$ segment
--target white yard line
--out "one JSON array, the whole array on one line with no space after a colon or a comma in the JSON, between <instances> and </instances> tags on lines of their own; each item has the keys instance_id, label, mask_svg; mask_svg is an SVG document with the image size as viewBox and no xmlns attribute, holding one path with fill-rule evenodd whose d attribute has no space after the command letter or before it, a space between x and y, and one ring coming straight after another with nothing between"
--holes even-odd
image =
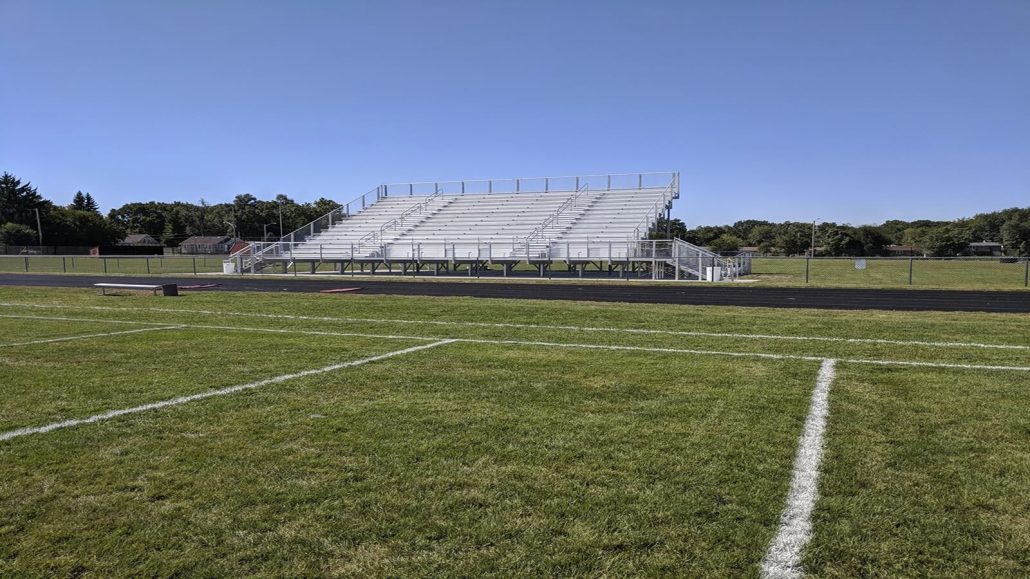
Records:
<instances>
[{"instance_id":1,"label":"white yard line","mask_svg":"<svg viewBox=\"0 0 1030 579\"><path fill-rule=\"evenodd\" d=\"M765 353L655 347L573 343L539 341L452 337L376 334L349 332L338 332L217 325L191 324L168 324L166 326L187 329L211 329L216 330L326 336L429 341L445 339L454 342L541 347L592 349L616 351L631 351L686 354L782 360L823 361L827 356ZM892 366L1004 371L1030 371L1030 366L989 365L915 361L837 358L838 362ZM78 321L83 322L116 322L112 320L99 319L14 315L0 314L0 318L7 318ZM147 325L157 325L161 322L127 321L118 319L117 323Z\"/></svg>"},{"instance_id":2,"label":"white yard line","mask_svg":"<svg viewBox=\"0 0 1030 579\"><path fill-rule=\"evenodd\" d=\"M761 576L767 578L786 578L801 577L803 573L801 562L802 552L811 537L811 516L818 497L818 484L819 468L823 453L823 441L829 409L829 391L835 376L835 360L823 360L812 395L808 414L796 454L786 505L782 513L778 530L761 564Z\"/></svg>"},{"instance_id":3,"label":"white yard line","mask_svg":"<svg viewBox=\"0 0 1030 579\"><path fill-rule=\"evenodd\" d=\"M94 338L138 333L151 331L177 329L182 328L182 325L163 325L160 327L152 327L121 331L68 336L4 344L0 344L0 348L41 344L60 342Z\"/></svg>"},{"instance_id":4,"label":"white yard line","mask_svg":"<svg viewBox=\"0 0 1030 579\"><path fill-rule=\"evenodd\" d=\"M187 403L216 396L223 396L303 377L330 372L341 369L358 366L450 343L453 340L440 340L435 342L411 347L361 359L274 377L258 381L165 400L122 409L113 410L80 419L72 419L36 427L28 427L0 433L0 442L19 437L50 432L55 430L103 421L124 415L144 412Z\"/></svg>"},{"instance_id":5,"label":"white yard line","mask_svg":"<svg viewBox=\"0 0 1030 579\"><path fill-rule=\"evenodd\" d=\"M663 330L646 328L621 328L557 325L429 320L316 316L297 315L169 308L145 308L98 306L83 306L7 303L0 303L0 307L58 308L111 311L126 311L168 313L180 313L229 317L234 316L313 321L380 323L473 327L554 330L573 331L650 334L692 337L708 337L765 340L807 341L845 343L938 347L1030 350L1030 346L1013 344L998 344L966 342L905 340L787 335Z\"/></svg>"}]
</instances>

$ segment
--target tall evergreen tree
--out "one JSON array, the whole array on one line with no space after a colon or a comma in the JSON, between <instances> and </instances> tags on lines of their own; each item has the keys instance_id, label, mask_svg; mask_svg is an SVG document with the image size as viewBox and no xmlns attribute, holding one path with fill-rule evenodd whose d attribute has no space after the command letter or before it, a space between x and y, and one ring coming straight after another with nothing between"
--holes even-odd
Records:
<instances>
[{"instance_id":1,"label":"tall evergreen tree","mask_svg":"<svg viewBox=\"0 0 1030 579\"><path fill-rule=\"evenodd\" d=\"M0 178L0 223L9 222L19 223L31 227L35 226L34 209L46 209L48 204L39 194L35 187L32 187L30 182L22 183L20 179L5 171Z\"/></svg>"},{"instance_id":2,"label":"tall evergreen tree","mask_svg":"<svg viewBox=\"0 0 1030 579\"><path fill-rule=\"evenodd\" d=\"M87 192L84 197L83 210L89 211L100 215L99 206L90 193Z\"/></svg>"},{"instance_id":3,"label":"tall evergreen tree","mask_svg":"<svg viewBox=\"0 0 1030 579\"><path fill-rule=\"evenodd\" d=\"M77 191L73 197L72 203L70 207L72 209L81 210L85 210L85 195L81 191Z\"/></svg>"}]
</instances>

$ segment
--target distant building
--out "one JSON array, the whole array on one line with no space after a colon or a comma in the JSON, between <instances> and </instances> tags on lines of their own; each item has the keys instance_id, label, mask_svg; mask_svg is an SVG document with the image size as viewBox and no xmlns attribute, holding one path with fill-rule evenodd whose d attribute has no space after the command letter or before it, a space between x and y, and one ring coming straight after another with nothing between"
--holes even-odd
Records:
<instances>
[{"instance_id":1,"label":"distant building","mask_svg":"<svg viewBox=\"0 0 1030 579\"><path fill-rule=\"evenodd\" d=\"M1000 256L1004 255L1004 248L1002 244L994 242L982 241L984 242L975 242L969 243L967 247L962 253L966 255L977 256Z\"/></svg>"},{"instance_id":2,"label":"distant building","mask_svg":"<svg viewBox=\"0 0 1030 579\"><path fill-rule=\"evenodd\" d=\"M234 238L227 236L193 236L182 242L179 246L180 252L184 254L228 254L230 249L236 241Z\"/></svg>"},{"instance_id":3,"label":"distant building","mask_svg":"<svg viewBox=\"0 0 1030 579\"><path fill-rule=\"evenodd\" d=\"M906 256L926 256L925 250L919 246L913 245L887 245L885 248L889 256L899 257Z\"/></svg>"},{"instance_id":4,"label":"distant building","mask_svg":"<svg viewBox=\"0 0 1030 579\"><path fill-rule=\"evenodd\" d=\"M147 246L156 246L160 245L160 242L148 234L129 234L120 242L116 245Z\"/></svg>"}]
</instances>

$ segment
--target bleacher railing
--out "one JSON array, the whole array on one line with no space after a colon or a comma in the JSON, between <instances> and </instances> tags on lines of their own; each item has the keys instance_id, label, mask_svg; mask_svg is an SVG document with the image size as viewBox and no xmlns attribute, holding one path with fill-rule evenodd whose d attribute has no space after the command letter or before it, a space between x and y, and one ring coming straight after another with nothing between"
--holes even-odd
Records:
<instances>
[{"instance_id":1,"label":"bleacher railing","mask_svg":"<svg viewBox=\"0 0 1030 579\"><path fill-rule=\"evenodd\" d=\"M584 187L596 190L631 189L639 190L672 188L677 199L679 194L679 172L652 172L639 173L541 177L525 177L490 179L385 184L381 186L386 196L443 194L452 195L477 194L506 194L526 192L567 192L577 191Z\"/></svg>"}]
</instances>

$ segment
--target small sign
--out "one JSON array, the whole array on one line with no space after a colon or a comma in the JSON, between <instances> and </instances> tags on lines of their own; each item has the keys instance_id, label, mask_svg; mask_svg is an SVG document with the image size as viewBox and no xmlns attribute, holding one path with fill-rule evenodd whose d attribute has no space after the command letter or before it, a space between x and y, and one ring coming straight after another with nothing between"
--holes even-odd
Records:
<instances>
[{"instance_id":1,"label":"small sign","mask_svg":"<svg viewBox=\"0 0 1030 579\"><path fill-rule=\"evenodd\" d=\"M864 259L856 259L854 265L856 270L862 270L866 269L866 260Z\"/></svg>"}]
</instances>

